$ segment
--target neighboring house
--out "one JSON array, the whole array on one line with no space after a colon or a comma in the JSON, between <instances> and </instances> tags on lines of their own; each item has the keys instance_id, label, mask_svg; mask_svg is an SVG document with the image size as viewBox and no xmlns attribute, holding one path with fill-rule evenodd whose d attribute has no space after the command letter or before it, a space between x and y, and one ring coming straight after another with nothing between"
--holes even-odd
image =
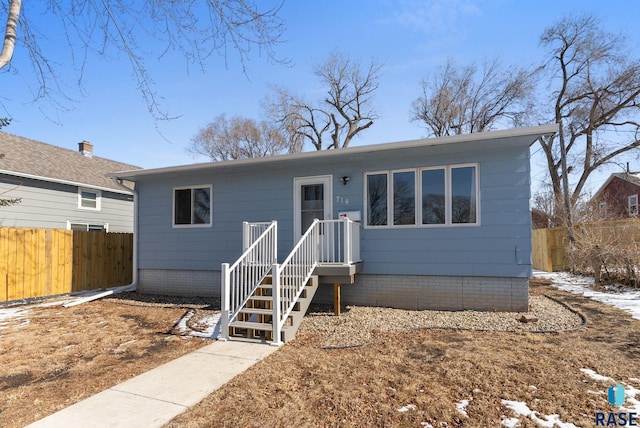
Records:
<instances>
[{"instance_id":1,"label":"neighboring house","mask_svg":"<svg viewBox=\"0 0 640 428\"><path fill-rule=\"evenodd\" d=\"M528 311L528 279L531 274L530 147L540 136L555 133L556 125L544 126L287 155L116 173L114 177L134 182L137 195L137 285L139 292L187 295L221 295L221 263L233 263L249 244L243 238L243 222L277 221L277 255L282 263L313 219L336 219L343 213L356 220L361 219L361 226L350 235L352 260L342 261L357 268L340 272L316 268L320 283L355 283L342 287L342 303L414 309ZM336 254L344 245L327 224L316 237L318 246L330 246ZM331 303L333 287L319 287L315 300ZM239 295L232 288L232 301ZM249 263L260 264L255 257Z\"/></svg>"},{"instance_id":2,"label":"neighboring house","mask_svg":"<svg viewBox=\"0 0 640 428\"><path fill-rule=\"evenodd\" d=\"M79 143L79 151L70 150L10 134L0 131L0 154L4 155L0 160L0 197L5 199L22 198L19 204L0 208L0 227L11 227L84 230L102 230L112 232L133 232L133 194L115 183L104 175L115 171L140 169L136 166L93 156L91 144L85 141Z\"/></svg>"},{"instance_id":3,"label":"neighboring house","mask_svg":"<svg viewBox=\"0 0 640 428\"><path fill-rule=\"evenodd\" d=\"M594 208L598 214L599 218L606 219L637 217L639 210L640 180L640 172L626 172L624 173L615 173L611 175L595 194L591 200Z\"/></svg>"}]
</instances>

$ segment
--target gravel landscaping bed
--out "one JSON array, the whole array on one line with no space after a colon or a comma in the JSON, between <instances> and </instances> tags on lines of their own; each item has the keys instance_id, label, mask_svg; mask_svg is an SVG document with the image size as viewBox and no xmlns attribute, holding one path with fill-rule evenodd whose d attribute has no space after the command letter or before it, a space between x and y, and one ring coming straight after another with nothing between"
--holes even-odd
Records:
<instances>
[{"instance_id":1,"label":"gravel landscaping bed","mask_svg":"<svg viewBox=\"0 0 640 428\"><path fill-rule=\"evenodd\" d=\"M554 332L571 330L581 327L585 321L581 315L562 304L544 295L531 295L530 300L530 310L527 314L536 316L538 321L531 323L524 323L518 320L524 313L504 312L455 311L416 311L374 307L348 306L340 317L334 317L332 306L316 305L310 308L301 325L298 334L321 334L325 337L322 348L341 348L367 345L373 341L375 331L398 331L427 328L461 329L468 330L515 332Z\"/></svg>"},{"instance_id":2,"label":"gravel landscaping bed","mask_svg":"<svg viewBox=\"0 0 640 428\"><path fill-rule=\"evenodd\" d=\"M375 307L347 306L339 317L333 316L333 305L312 305L308 311L297 334L319 334L323 336L322 348L342 348L368 345L373 342L376 331L401 331L430 328L487 331L518 332L555 332L572 330L581 327L585 322L583 317L563 304L542 294L532 293L529 300L531 309L527 314L536 316L539 320L528 324L518 320L524 313L510 312L449 311L417 311ZM201 331L200 325L208 327L206 320L219 313L220 299L212 298L172 297L123 293L106 299L137 306L156 306L188 309L192 313L187 327L195 331Z\"/></svg>"}]
</instances>

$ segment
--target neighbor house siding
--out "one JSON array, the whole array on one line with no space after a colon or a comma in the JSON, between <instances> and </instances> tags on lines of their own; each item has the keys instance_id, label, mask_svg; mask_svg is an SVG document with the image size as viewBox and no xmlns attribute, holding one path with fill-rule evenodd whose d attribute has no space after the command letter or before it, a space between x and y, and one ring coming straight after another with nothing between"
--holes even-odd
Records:
<instances>
[{"instance_id":1,"label":"neighbor house siding","mask_svg":"<svg viewBox=\"0 0 640 428\"><path fill-rule=\"evenodd\" d=\"M21 198L21 202L15 205L4 207L0 213L0 225L4 227L15 227L61 229L66 229L69 221L73 223L108 224L109 232L125 232L129 233L133 231L133 196L101 190L101 209L97 211L78 208L78 186L3 175L0 178L0 192L9 191L2 196L5 198Z\"/></svg>"}]
</instances>

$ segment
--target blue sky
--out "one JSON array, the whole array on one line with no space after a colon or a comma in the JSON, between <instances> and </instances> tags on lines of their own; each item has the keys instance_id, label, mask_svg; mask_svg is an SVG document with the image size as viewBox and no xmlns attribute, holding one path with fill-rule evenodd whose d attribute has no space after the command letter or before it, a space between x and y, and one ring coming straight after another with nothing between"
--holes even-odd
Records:
<instances>
[{"instance_id":1,"label":"blue sky","mask_svg":"<svg viewBox=\"0 0 640 428\"><path fill-rule=\"evenodd\" d=\"M287 26L283 43L275 49L278 55L291 61L290 67L269 63L264 56L252 55L246 76L232 53L226 66L223 57L210 57L204 73L187 65L179 54L172 53L158 60L150 54L147 64L167 112L180 118L160 123L151 117L131 75L130 65L123 55L113 51L109 57L90 57L84 75L82 91L77 89L77 75L68 69L64 58L59 59L58 72L67 88L66 93L74 99L58 109L47 103L32 103L23 75L2 71L2 103L0 116L12 116L13 122L5 131L75 150L79 141L87 140L93 143L95 155L150 168L206 161L188 154L186 149L195 133L216 116L223 113L259 119L263 116L261 102L270 92L269 85L280 85L315 100L324 91L312 73L312 67L336 48L364 62L373 56L384 63L379 88L375 95L375 105L380 119L351 144L359 145L417 139L427 135L423 127L409 121L411 102L420 95L420 79L433 74L449 57L461 64L497 57L506 64L537 65L545 53L537 44L542 31L567 13L584 12L596 14L608 31L626 33L631 51L640 53L640 36L635 28L640 11L640 2L494 0L362 0L358 1L328 0L317 2L286 0L280 12ZM533 162L534 186L546 174L537 155ZM53 29L48 35L51 49L60 43L61 31ZM25 53L17 51L14 60L19 69L24 67ZM590 183L596 189L604 180L605 174L601 174ZM41 20L48 18L33 13L31 18ZM640 169L637 159L631 166Z\"/></svg>"}]
</instances>

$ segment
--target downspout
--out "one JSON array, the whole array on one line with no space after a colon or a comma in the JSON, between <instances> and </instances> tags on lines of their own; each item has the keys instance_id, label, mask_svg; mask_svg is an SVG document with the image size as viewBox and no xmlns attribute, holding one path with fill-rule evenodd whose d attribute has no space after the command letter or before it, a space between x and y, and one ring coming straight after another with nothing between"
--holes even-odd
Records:
<instances>
[{"instance_id":1,"label":"downspout","mask_svg":"<svg viewBox=\"0 0 640 428\"><path fill-rule=\"evenodd\" d=\"M112 181L119 187L133 194L134 209L133 216L133 239L132 270L133 268L132 277L132 283L123 287L132 287L134 292L136 290L138 279L138 232L137 234L138 226L138 193L134 188L130 188L124 185L122 179L115 177L111 177Z\"/></svg>"}]
</instances>

